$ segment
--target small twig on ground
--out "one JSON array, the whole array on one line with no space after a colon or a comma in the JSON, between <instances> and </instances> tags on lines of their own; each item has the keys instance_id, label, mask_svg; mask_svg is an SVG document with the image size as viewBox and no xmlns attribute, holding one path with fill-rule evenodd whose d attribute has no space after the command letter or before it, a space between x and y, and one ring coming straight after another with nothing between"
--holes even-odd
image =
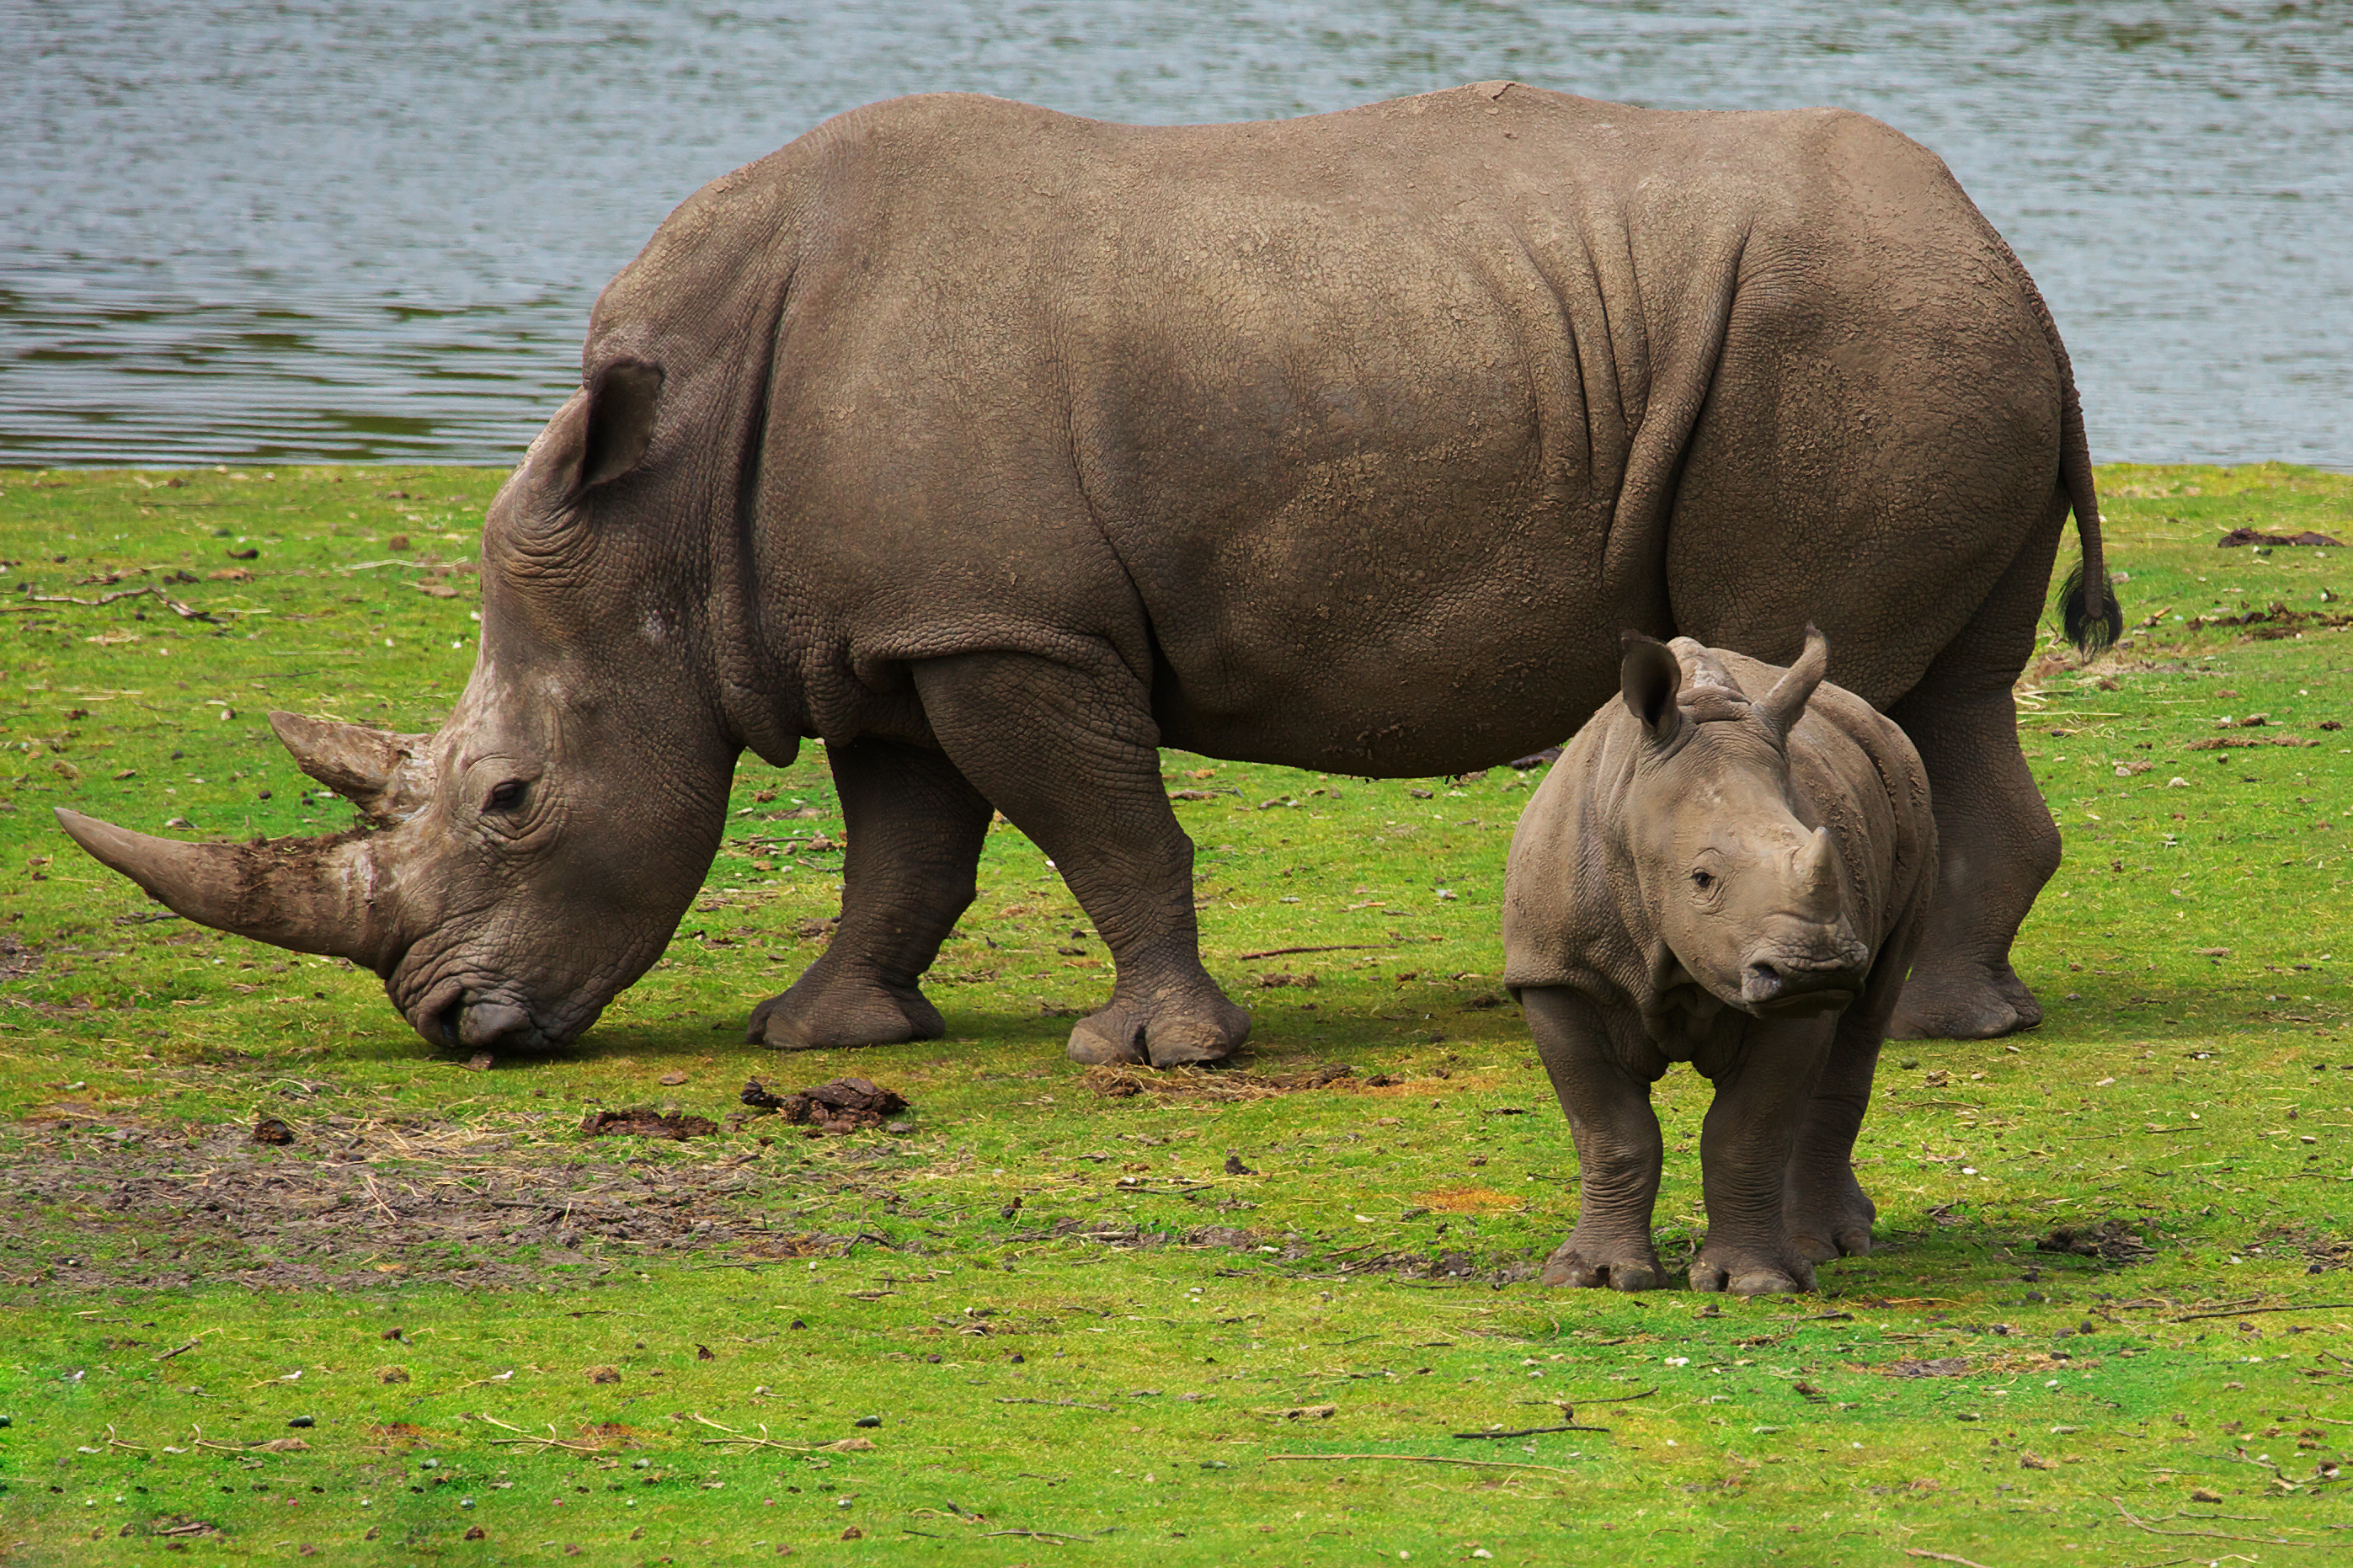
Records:
<instances>
[{"instance_id":1,"label":"small twig on ground","mask_svg":"<svg viewBox=\"0 0 2353 1568\"><path fill-rule=\"evenodd\" d=\"M1395 947L1396 943L1376 943L1372 944L1332 944L1286 947L1239 954L1236 958L1238 962L1289 955L1346 951L1378 951Z\"/></svg>"},{"instance_id":2,"label":"small twig on ground","mask_svg":"<svg viewBox=\"0 0 2353 1568\"><path fill-rule=\"evenodd\" d=\"M1915 1548L1905 1548L1905 1556L1959 1564L1964 1568L1985 1568L1987 1566L1958 1555Z\"/></svg>"},{"instance_id":3,"label":"small twig on ground","mask_svg":"<svg viewBox=\"0 0 2353 1568\"><path fill-rule=\"evenodd\" d=\"M28 598L38 603L72 605L86 607L99 607L128 597L153 596L183 618L211 624L215 624L216 616L197 611L172 598L159 587L151 584L103 595L96 599L83 599L68 595L28 595Z\"/></svg>"},{"instance_id":4,"label":"small twig on ground","mask_svg":"<svg viewBox=\"0 0 2353 1568\"><path fill-rule=\"evenodd\" d=\"M2111 1501L2125 1520L2134 1527L2155 1535L2169 1537L2232 1540L2268 1544L2307 1546L2316 1543L2296 1542L2279 1537L2261 1537L2250 1535L2195 1531L2168 1531L2159 1529L2137 1518L2126 1509L2119 1499L2111 1498Z\"/></svg>"},{"instance_id":5,"label":"small twig on ground","mask_svg":"<svg viewBox=\"0 0 2353 1568\"><path fill-rule=\"evenodd\" d=\"M1084 1403L1070 1399L1046 1399L1030 1397L997 1396L997 1403L1020 1404L1082 1408L1097 1411L1110 1412L1113 1407Z\"/></svg>"},{"instance_id":6,"label":"small twig on ground","mask_svg":"<svg viewBox=\"0 0 2353 1568\"><path fill-rule=\"evenodd\" d=\"M523 1443L539 1445L542 1448L554 1447L584 1454L595 1454L602 1451L602 1444L582 1444L565 1441L553 1436L554 1427L550 1425L550 1436L543 1437L527 1432L483 1413L477 1413L476 1418L518 1435L514 1437L489 1439L492 1445L507 1445Z\"/></svg>"},{"instance_id":7,"label":"small twig on ground","mask_svg":"<svg viewBox=\"0 0 2353 1568\"><path fill-rule=\"evenodd\" d=\"M1085 1542L1093 1540L1092 1536L1071 1535L1050 1531L1023 1529L1011 1529L1000 1531L985 1532L985 1538L1011 1537Z\"/></svg>"},{"instance_id":8,"label":"small twig on ground","mask_svg":"<svg viewBox=\"0 0 2353 1568\"><path fill-rule=\"evenodd\" d=\"M1577 1473L1556 1467L1507 1461L1478 1460L1444 1456L1364 1453L1350 1454L1282 1454L1264 1456L1268 1462L1388 1461L1460 1466L1477 1468L1502 1468L1530 1470L1582 1479Z\"/></svg>"},{"instance_id":9,"label":"small twig on ground","mask_svg":"<svg viewBox=\"0 0 2353 1568\"><path fill-rule=\"evenodd\" d=\"M741 1445L753 1448L767 1447L787 1452L805 1453L812 1451L808 1445L786 1443L768 1436L766 1424L761 1424L761 1436L755 1436L725 1426L697 1413L691 1415L691 1420L727 1435L717 1438L699 1439L702 1444L714 1446Z\"/></svg>"},{"instance_id":10,"label":"small twig on ground","mask_svg":"<svg viewBox=\"0 0 2353 1568\"><path fill-rule=\"evenodd\" d=\"M2178 1322L2208 1319L2238 1317L2271 1313L2347 1310L2353 1307L2353 1303L2316 1303L2312 1304L2284 1306L2257 1306L2195 1312L2179 1315L2166 1321Z\"/></svg>"},{"instance_id":11,"label":"small twig on ground","mask_svg":"<svg viewBox=\"0 0 2353 1568\"><path fill-rule=\"evenodd\" d=\"M193 1349L198 1348L204 1336L218 1330L207 1330L200 1331L185 1342L154 1356L150 1360L159 1363L172 1359Z\"/></svg>"},{"instance_id":12,"label":"small twig on ground","mask_svg":"<svg viewBox=\"0 0 2353 1568\"><path fill-rule=\"evenodd\" d=\"M1563 1424L1507 1430L1468 1432L1457 1432L1451 1435L1458 1440L1503 1440L1537 1435L1566 1432L1608 1432L1611 1429L1605 1426Z\"/></svg>"}]
</instances>

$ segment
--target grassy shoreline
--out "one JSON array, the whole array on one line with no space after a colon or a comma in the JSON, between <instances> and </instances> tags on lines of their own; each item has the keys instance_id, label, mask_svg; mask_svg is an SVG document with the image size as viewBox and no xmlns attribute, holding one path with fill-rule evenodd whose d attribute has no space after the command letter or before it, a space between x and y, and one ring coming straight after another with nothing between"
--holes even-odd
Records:
<instances>
[{"instance_id":1,"label":"grassy shoreline","mask_svg":"<svg viewBox=\"0 0 2353 1568\"><path fill-rule=\"evenodd\" d=\"M1496 977L1503 850L1532 776L1375 783L1167 755L1199 855L1207 961L1257 1020L1240 1077L1084 1075L1060 1056L1069 1016L1108 986L1108 960L1033 845L993 832L977 902L929 981L948 1041L785 1058L740 1044L743 1016L818 953L838 897L839 816L821 760L740 769L723 855L668 955L564 1058L473 1074L416 1040L366 973L188 928L71 847L48 805L210 837L339 828L260 721L269 706L429 730L471 668L472 552L495 472L372 466L0 476L0 1162L19 1212L0 1240L0 1558L140 1563L185 1548L230 1562L319 1554L704 1562L860 1552L1002 1564L1067 1550L1184 1563L1336 1561L1363 1552L1546 1563L1601 1538L1628 1562L1883 1563L1916 1550L1992 1563L2151 1562L2343 1542L2353 1510L2337 1492L2353 1379L2353 1039L2344 843L2353 826L2344 552L2214 549L2229 527L2353 537L2353 479L2277 466L2100 470L2130 645L2082 669L2052 639L2020 687L2021 737L2068 843L2018 952L2050 1019L2016 1040L1892 1046L1858 1152L1882 1220L1873 1255L1824 1267L1822 1296L1756 1302L1544 1291L1526 1277L1574 1218L1570 1140ZM851 1072L906 1094L905 1131L812 1139L737 1107L748 1076L787 1089ZM1671 1259L1700 1234L1695 1137L1706 1086L1680 1071L1660 1086L1670 1153L1659 1230ZM722 1131L681 1143L580 1137L584 1112L634 1104L706 1116ZM259 1116L286 1121L292 1143L254 1143Z\"/></svg>"}]
</instances>

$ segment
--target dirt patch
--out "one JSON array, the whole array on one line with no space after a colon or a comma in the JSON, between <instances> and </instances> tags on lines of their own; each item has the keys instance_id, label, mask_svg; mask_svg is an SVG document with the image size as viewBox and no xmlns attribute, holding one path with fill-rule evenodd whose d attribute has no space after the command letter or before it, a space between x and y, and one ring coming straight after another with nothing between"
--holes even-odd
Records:
<instances>
[{"instance_id":1,"label":"dirt patch","mask_svg":"<svg viewBox=\"0 0 2353 1568\"><path fill-rule=\"evenodd\" d=\"M27 976L41 964L42 955L38 951L23 943L6 932L0 932L0 984Z\"/></svg>"},{"instance_id":2,"label":"dirt patch","mask_svg":"<svg viewBox=\"0 0 2353 1568\"><path fill-rule=\"evenodd\" d=\"M2253 638L2263 640L2292 637L2306 629L2339 627L2353 623L2353 616L2295 610L2277 601L2261 609L2252 609L2239 615L2192 616L2186 624L2186 630L2194 631L2211 627L2245 628Z\"/></svg>"},{"instance_id":3,"label":"dirt patch","mask_svg":"<svg viewBox=\"0 0 2353 1568\"><path fill-rule=\"evenodd\" d=\"M1264 1075L1232 1069L1186 1068L1155 1069L1122 1065L1100 1065L1089 1068L1082 1081L1099 1096L1112 1100L1148 1096L1166 1100L1246 1101L1329 1087L1355 1079L1355 1069L1346 1064L1325 1064L1294 1073Z\"/></svg>"},{"instance_id":4,"label":"dirt patch","mask_svg":"<svg viewBox=\"0 0 2353 1568\"><path fill-rule=\"evenodd\" d=\"M1446 1213L1483 1214L1504 1212L1520 1206L1523 1199L1490 1187L1472 1185L1461 1185L1434 1189L1417 1195L1414 1201L1419 1205Z\"/></svg>"},{"instance_id":5,"label":"dirt patch","mask_svg":"<svg viewBox=\"0 0 2353 1568\"><path fill-rule=\"evenodd\" d=\"M2105 1264L2121 1266L2139 1263L2155 1255L2145 1236L2123 1220L2110 1219L2095 1225L2082 1226L2060 1226L2031 1243L2035 1250L2095 1258Z\"/></svg>"},{"instance_id":6,"label":"dirt patch","mask_svg":"<svg viewBox=\"0 0 2353 1568\"><path fill-rule=\"evenodd\" d=\"M857 1246L895 1246L878 1235L824 1235L764 1211L785 1188L759 1148L702 1155L633 1155L629 1142L581 1143L566 1118L514 1116L482 1124L326 1117L304 1123L290 1148L257 1146L246 1124L163 1128L95 1115L0 1128L13 1149L0 1163L0 1186L11 1194L12 1224L0 1229L0 1282L93 1289L237 1282L254 1289L379 1289L419 1280L505 1288L540 1283L559 1273L595 1276L663 1255L713 1260L842 1254ZM795 1194L862 1179L795 1172Z\"/></svg>"},{"instance_id":7,"label":"dirt patch","mask_svg":"<svg viewBox=\"0 0 2353 1568\"><path fill-rule=\"evenodd\" d=\"M2063 1360L2036 1352L1977 1356L1958 1355L1923 1359L1907 1357L1871 1368L1880 1375L1899 1378L1926 1378L2010 1375L2044 1372L2055 1366L2080 1368L2098 1364L2096 1358L2072 1358Z\"/></svg>"},{"instance_id":8,"label":"dirt patch","mask_svg":"<svg viewBox=\"0 0 2353 1568\"><path fill-rule=\"evenodd\" d=\"M2294 1226L2267 1229L2247 1249L2257 1256L2298 1253L2306 1259L2307 1273L2316 1274L2353 1266L2353 1242Z\"/></svg>"},{"instance_id":9,"label":"dirt patch","mask_svg":"<svg viewBox=\"0 0 2353 1568\"><path fill-rule=\"evenodd\" d=\"M601 1110L589 1111L579 1125L582 1138L637 1136L679 1141L715 1135L720 1130L715 1122L699 1116L659 1112L646 1108L632 1108L619 1110Z\"/></svg>"},{"instance_id":10,"label":"dirt patch","mask_svg":"<svg viewBox=\"0 0 2353 1568\"><path fill-rule=\"evenodd\" d=\"M846 1133L885 1126L886 1121L909 1110L909 1103L901 1095L862 1078L846 1077L779 1097L755 1079L748 1080L740 1097L744 1104L757 1110L775 1110L786 1123L807 1126L815 1133Z\"/></svg>"},{"instance_id":11,"label":"dirt patch","mask_svg":"<svg viewBox=\"0 0 2353 1568\"><path fill-rule=\"evenodd\" d=\"M2292 536L2271 533L2242 527L2231 531L2216 542L2219 548L2252 546L2342 546L2342 541L2317 531L2306 531Z\"/></svg>"}]
</instances>

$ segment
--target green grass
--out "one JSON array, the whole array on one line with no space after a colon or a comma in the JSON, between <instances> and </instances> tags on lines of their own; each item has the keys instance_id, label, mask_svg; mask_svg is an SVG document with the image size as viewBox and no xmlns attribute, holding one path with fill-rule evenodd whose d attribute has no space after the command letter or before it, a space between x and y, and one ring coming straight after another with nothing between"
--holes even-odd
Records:
<instances>
[{"instance_id":1,"label":"green grass","mask_svg":"<svg viewBox=\"0 0 2353 1568\"><path fill-rule=\"evenodd\" d=\"M2088 670L2053 655L2022 681L2022 736L2068 843L2017 953L2051 1017L2015 1040L1893 1046L1858 1153L1882 1215L1875 1253L1823 1268L1820 1297L1757 1300L1545 1291L1529 1276L1574 1220L1574 1152L1496 974L1503 852L1533 775L1377 784L1170 755L1166 771L1198 844L1209 966L1257 1017L1240 1077L1082 1073L1060 1056L1070 1020L1108 987L1106 955L1035 847L1008 828L991 835L977 903L931 979L948 1041L786 1057L741 1045L743 1017L818 952L839 889L839 809L819 760L740 772L726 850L667 957L563 1058L473 1072L417 1041L365 973L190 928L72 848L47 807L220 837L343 826L267 733L268 707L429 730L471 668L473 580L425 560L469 561L496 474L410 468L0 477L0 1562L549 1561L713 1563L803 1557L954 1563L1421 1561L1885 1563L1919 1552L1992 1564L2328 1560L2353 1540L2353 1505L2338 1494L2353 1386L2353 1073L2346 888L2353 776L2342 552L2215 550L2230 526L2353 536L2353 479L2270 467L2102 470L2131 644ZM814 1139L737 1106L747 1076L786 1089L848 1073L872 1077L913 1102L898 1131ZM1695 1139L1705 1084L1680 1071L1659 1089L1670 1152L1659 1226L1670 1259L1701 1234ZM681 1143L580 1137L584 1112L636 1104L709 1116L723 1131ZM290 1144L255 1143L261 1116L288 1123Z\"/></svg>"}]
</instances>

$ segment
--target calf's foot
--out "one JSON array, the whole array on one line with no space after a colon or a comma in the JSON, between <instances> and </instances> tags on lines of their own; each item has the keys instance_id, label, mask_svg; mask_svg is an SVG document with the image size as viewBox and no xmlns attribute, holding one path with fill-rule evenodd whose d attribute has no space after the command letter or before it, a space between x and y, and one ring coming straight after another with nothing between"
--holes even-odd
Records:
<instances>
[{"instance_id":1,"label":"calf's foot","mask_svg":"<svg viewBox=\"0 0 2353 1568\"><path fill-rule=\"evenodd\" d=\"M851 973L821 957L788 991L760 1003L751 1015L746 1029L746 1041L782 1050L840 1048L944 1037L946 1029L942 1016L916 987Z\"/></svg>"}]
</instances>

